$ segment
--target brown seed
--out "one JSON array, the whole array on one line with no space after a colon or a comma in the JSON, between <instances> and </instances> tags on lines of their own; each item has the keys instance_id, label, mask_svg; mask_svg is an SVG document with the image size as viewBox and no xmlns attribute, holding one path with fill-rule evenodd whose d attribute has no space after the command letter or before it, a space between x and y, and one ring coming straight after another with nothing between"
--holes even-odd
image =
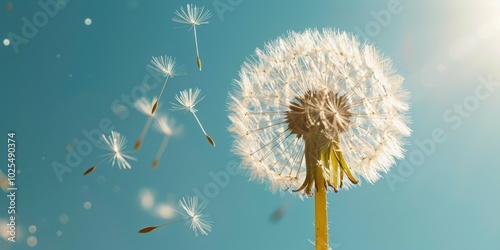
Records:
<instances>
[{"instance_id":1,"label":"brown seed","mask_svg":"<svg viewBox=\"0 0 500 250\"><path fill-rule=\"evenodd\" d=\"M200 71L202 70L202 65L200 57L198 55L197 60L197 64Z\"/></svg>"},{"instance_id":2,"label":"brown seed","mask_svg":"<svg viewBox=\"0 0 500 250\"><path fill-rule=\"evenodd\" d=\"M208 135L206 135L206 137L210 144L215 147L215 143L213 139Z\"/></svg>"},{"instance_id":3,"label":"brown seed","mask_svg":"<svg viewBox=\"0 0 500 250\"><path fill-rule=\"evenodd\" d=\"M152 108L151 114L154 114L156 110L158 105L158 101L156 101Z\"/></svg>"},{"instance_id":4,"label":"brown seed","mask_svg":"<svg viewBox=\"0 0 500 250\"><path fill-rule=\"evenodd\" d=\"M94 166L90 168L86 171L85 172L83 175L86 175L90 173L95 170L96 166L94 164Z\"/></svg>"},{"instance_id":5,"label":"brown seed","mask_svg":"<svg viewBox=\"0 0 500 250\"><path fill-rule=\"evenodd\" d=\"M137 232L139 233L148 233L156 229L157 228L159 227L157 226L147 226L149 227L142 228L142 229Z\"/></svg>"},{"instance_id":6,"label":"brown seed","mask_svg":"<svg viewBox=\"0 0 500 250\"><path fill-rule=\"evenodd\" d=\"M142 144L142 140L140 139L139 139L135 142L134 146L134 150L136 150L136 151L140 148Z\"/></svg>"}]
</instances>

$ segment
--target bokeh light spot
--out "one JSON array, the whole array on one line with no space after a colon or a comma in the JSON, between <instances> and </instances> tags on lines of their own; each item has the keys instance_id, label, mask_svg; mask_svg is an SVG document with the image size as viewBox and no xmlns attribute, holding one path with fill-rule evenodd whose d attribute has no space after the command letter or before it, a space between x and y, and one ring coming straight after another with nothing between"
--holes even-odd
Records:
<instances>
[{"instance_id":1,"label":"bokeh light spot","mask_svg":"<svg viewBox=\"0 0 500 250\"><path fill-rule=\"evenodd\" d=\"M443 64L438 64L437 66L437 70L440 72L444 72L446 70L446 66Z\"/></svg>"},{"instance_id":2,"label":"bokeh light spot","mask_svg":"<svg viewBox=\"0 0 500 250\"><path fill-rule=\"evenodd\" d=\"M27 238L27 242L28 246L33 247L35 247L37 245L38 241L36 236L30 236Z\"/></svg>"},{"instance_id":3,"label":"bokeh light spot","mask_svg":"<svg viewBox=\"0 0 500 250\"><path fill-rule=\"evenodd\" d=\"M88 208L89 210L92 206L91 202L87 201L84 203L84 208L88 210Z\"/></svg>"},{"instance_id":4,"label":"bokeh light spot","mask_svg":"<svg viewBox=\"0 0 500 250\"><path fill-rule=\"evenodd\" d=\"M13 5L12 2L9 2L5 3L5 10L7 11L11 11L13 9Z\"/></svg>"},{"instance_id":5,"label":"bokeh light spot","mask_svg":"<svg viewBox=\"0 0 500 250\"><path fill-rule=\"evenodd\" d=\"M3 219L0 219L0 238L7 240L10 235L8 231L9 231L9 226L7 225L8 221Z\"/></svg>"},{"instance_id":6,"label":"bokeh light spot","mask_svg":"<svg viewBox=\"0 0 500 250\"><path fill-rule=\"evenodd\" d=\"M166 204L159 204L156 208L156 214L160 217L165 219L169 219L175 216L175 212L174 208L170 205Z\"/></svg>"},{"instance_id":7,"label":"bokeh light spot","mask_svg":"<svg viewBox=\"0 0 500 250\"><path fill-rule=\"evenodd\" d=\"M59 219L60 223L65 224L69 221L69 216L66 214L61 214L59 217Z\"/></svg>"},{"instance_id":8,"label":"bokeh light spot","mask_svg":"<svg viewBox=\"0 0 500 250\"><path fill-rule=\"evenodd\" d=\"M105 182L106 178L103 176L101 175L97 177L97 180L99 184L103 184Z\"/></svg>"},{"instance_id":9,"label":"bokeh light spot","mask_svg":"<svg viewBox=\"0 0 500 250\"><path fill-rule=\"evenodd\" d=\"M140 190L139 194L141 205L144 209L150 209L153 207L154 203L154 197L152 192L148 189L143 189L141 190Z\"/></svg>"}]
</instances>

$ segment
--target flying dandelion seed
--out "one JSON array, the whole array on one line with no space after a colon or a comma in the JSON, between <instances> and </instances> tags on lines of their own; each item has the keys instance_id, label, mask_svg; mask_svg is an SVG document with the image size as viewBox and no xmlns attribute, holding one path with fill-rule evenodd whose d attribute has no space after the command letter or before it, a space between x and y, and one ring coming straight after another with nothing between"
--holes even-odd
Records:
<instances>
[{"instance_id":1,"label":"flying dandelion seed","mask_svg":"<svg viewBox=\"0 0 500 250\"><path fill-rule=\"evenodd\" d=\"M176 95L175 98L176 99L178 103L174 103L173 106L172 110L175 111L183 111L192 113L199 125L201 129L208 141L212 146L215 146L215 143L213 139L207 134L198 118L196 114L197 110L197 109L194 108L196 104L200 102L204 97L198 98L199 94L201 93L201 89L195 88L194 91L190 88L189 90L184 90L180 92L180 95Z\"/></svg>"},{"instance_id":2,"label":"flying dandelion seed","mask_svg":"<svg viewBox=\"0 0 500 250\"><path fill-rule=\"evenodd\" d=\"M127 154L129 153L123 151L126 147L126 143L127 141L125 137L115 131L111 131L111 135L107 137L103 134L101 140L104 145L101 146L112 153L104 154L105 158L87 170L85 171L83 175L86 175L92 172L103 162L108 159L112 164L113 167L116 163L120 169L130 169L131 167L130 163L126 160L135 160L137 159Z\"/></svg>"},{"instance_id":3,"label":"flying dandelion seed","mask_svg":"<svg viewBox=\"0 0 500 250\"><path fill-rule=\"evenodd\" d=\"M256 49L254 58L244 63L239 73L240 79L235 82L235 91L230 94L229 117L232 123L230 130L234 137L233 151L242 157L242 165L248 168L252 178L268 182L273 191L290 189L311 196L313 187L315 188L316 237L317 249L328 249L328 227L326 199L327 186L333 187L334 191L357 184L360 176L372 184L380 178L380 172L387 172L394 163L396 158L403 158L403 141L411 132L407 125L408 119L406 115L409 109L407 102L408 94L402 87L403 78L393 71L390 59L382 57L373 46L359 43L353 35L328 29L310 30L300 33L292 32L265 45L264 49Z\"/></svg>"},{"instance_id":4,"label":"flying dandelion seed","mask_svg":"<svg viewBox=\"0 0 500 250\"><path fill-rule=\"evenodd\" d=\"M147 65L152 69L158 72L163 74L165 77L165 81L159 95L158 99L154 103L151 109L151 115L153 115L158 107L158 104L163 93L166 85L169 78L172 78L176 76L184 75L185 73L183 66L177 66L175 58L167 56L154 57L153 55L151 62L152 65Z\"/></svg>"},{"instance_id":5,"label":"flying dandelion seed","mask_svg":"<svg viewBox=\"0 0 500 250\"><path fill-rule=\"evenodd\" d=\"M185 24L192 25L194 33L195 47L196 47L197 63L198 68L201 72L202 68L202 65L199 53L196 26L204 24L209 24L208 19L212 16L209 10L204 7L200 8L192 4L187 4L185 11L181 5L180 10L177 10L174 12L176 16L174 16L172 20L175 22Z\"/></svg>"},{"instance_id":6,"label":"flying dandelion seed","mask_svg":"<svg viewBox=\"0 0 500 250\"><path fill-rule=\"evenodd\" d=\"M186 223L195 233L196 237L200 233L204 235L208 235L212 228L212 223L209 215L202 214L203 209L204 211L205 205L203 204L198 204L198 197L189 197L183 198L179 202L179 204L185 213L183 217L187 220Z\"/></svg>"},{"instance_id":7,"label":"flying dandelion seed","mask_svg":"<svg viewBox=\"0 0 500 250\"><path fill-rule=\"evenodd\" d=\"M143 128L139 137L135 143L134 145L134 149L135 151L139 150L146 135L153 120L155 114L152 110L153 106L157 101L155 97L151 102L146 97L142 97L134 102L134 105L137 110L144 114L148 116L148 118Z\"/></svg>"},{"instance_id":8,"label":"flying dandelion seed","mask_svg":"<svg viewBox=\"0 0 500 250\"><path fill-rule=\"evenodd\" d=\"M182 209L182 212L178 212L183 216L183 219L177 220L172 222L168 222L157 226L151 226L145 227L138 231L138 233L148 233L160 227L180 222L185 222L188 227L193 230L196 236L200 234L207 236L212 229L212 222L209 215L202 214L205 207L204 203L198 204L198 197L187 197L183 198L179 201L179 205Z\"/></svg>"},{"instance_id":9,"label":"flying dandelion seed","mask_svg":"<svg viewBox=\"0 0 500 250\"><path fill-rule=\"evenodd\" d=\"M154 159L152 163L152 167L155 168L157 167L164 151L165 151L166 147L171 136L175 135L176 134L180 131L180 127L176 127L175 120L172 118L168 118L164 115L165 116L159 116L156 120L156 129L162 133L164 134L164 138Z\"/></svg>"}]
</instances>

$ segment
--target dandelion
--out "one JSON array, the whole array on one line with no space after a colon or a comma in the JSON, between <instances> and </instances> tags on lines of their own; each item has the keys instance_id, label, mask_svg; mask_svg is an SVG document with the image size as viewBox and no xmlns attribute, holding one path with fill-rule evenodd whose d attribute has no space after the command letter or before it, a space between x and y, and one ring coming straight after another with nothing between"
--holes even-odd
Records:
<instances>
[{"instance_id":1,"label":"dandelion","mask_svg":"<svg viewBox=\"0 0 500 250\"><path fill-rule=\"evenodd\" d=\"M173 106L172 110L177 111L183 111L187 112L188 111L192 113L199 125L201 129L208 141L212 146L215 146L215 143L213 139L207 134L198 118L196 114L197 110L196 108L195 110L195 105L201 101L204 97L198 98L199 94L201 93L201 89L195 88L194 91L190 88L189 90L185 90L181 91L179 97L178 95L174 96L178 103L173 104Z\"/></svg>"},{"instance_id":2,"label":"dandelion","mask_svg":"<svg viewBox=\"0 0 500 250\"><path fill-rule=\"evenodd\" d=\"M328 249L328 228L326 194L328 185L335 191L357 184L361 177L372 184L378 180L381 172L387 172L394 163L396 158L403 158L403 139L410 135L411 131L406 124L409 107L407 101L408 94L402 87L403 78L395 73L388 58L379 55L373 46L359 43L355 37L346 33L325 29L321 32L314 29L300 33L292 32L265 45L265 49L257 49L253 58L243 64L239 73L240 79L235 82L235 90L230 94L229 117L232 123L229 129L234 135L233 151L242 157L242 165L248 169L252 178L268 182L273 191L290 189L312 196L314 187L315 201L316 249Z\"/></svg>"},{"instance_id":3,"label":"dandelion","mask_svg":"<svg viewBox=\"0 0 500 250\"><path fill-rule=\"evenodd\" d=\"M180 132L180 127L176 127L175 120L172 118L167 118L167 116L159 116L156 120L156 127L160 132L164 134L164 138L158 151L152 163L152 167L155 168L157 167L164 151L165 151L166 147L171 136L176 134Z\"/></svg>"},{"instance_id":4,"label":"dandelion","mask_svg":"<svg viewBox=\"0 0 500 250\"><path fill-rule=\"evenodd\" d=\"M152 69L158 72L163 74L165 77L165 81L159 95L158 99L154 103L151 109L151 115L154 114L158 106L161 97L167 83L168 79L177 76L184 75L185 73L183 66L177 66L175 58L167 56L154 57L153 55L151 62L152 65L147 65Z\"/></svg>"},{"instance_id":5,"label":"dandelion","mask_svg":"<svg viewBox=\"0 0 500 250\"><path fill-rule=\"evenodd\" d=\"M130 156L126 152L122 151L126 148L126 143L127 141L125 137L115 131L111 131L111 135L107 137L103 134L101 138L102 143L103 143L102 147L107 150L111 151L111 153L105 154L105 158L84 172L84 176L92 172L103 162L107 160L114 166L116 162L120 169L130 169L131 167L130 163L126 160L136 160L134 157Z\"/></svg>"},{"instance_id":6,"label":"dandelion","mask_svg":"<svg viewBox=\"0 0 500 250\"><path fill-rule=\"evenodd\" d=\"M182 7L174 12L176 16L174 16L172 20L175 22L192 25L194 33L194 37L196 49L197 61L197 65L200 71L202 70L202 65L199 53L196 28L197 25L208 24L208 19L212 16L209 10L202 7L200 8L196 6L191 4L187 4L186 11Z\"/></svg>"},{"instance_id":7,"label":"dandelion","mask_svg":"<svg viewBox=\"0 0 500 250\"><path fill-rule=\"evenodd\" d=\"M156 226L149 226L145 227L138 231L138 233L148 233L160 227L180 222L186 222L186 225L194 232L197 237L200 233L206 236L211 231L212 227L212 222L209 215L202 214L205 207L204 203L198 204L198 197L187 197L182 199L178 202L183 212L176 211L184 217L178 221L169 222Z\"/></svg>"},{"instance_id":8,"label":"dandelion","mask_svg":"<svg viewBox=\"0 0 500 250\"><path fill-rule=\"evenodd\" d=\"M152 108L154 104L152 103L156 103L156 98L155 98L151 101L144 97L142 97L134 102L134 105L137 110L144 114L148 116L148 118L143 128L139 137L135 143L134 146L134 150L139 150L152 122L155 115L155 113L151 112Z\"/></svg>"}]
</instances>

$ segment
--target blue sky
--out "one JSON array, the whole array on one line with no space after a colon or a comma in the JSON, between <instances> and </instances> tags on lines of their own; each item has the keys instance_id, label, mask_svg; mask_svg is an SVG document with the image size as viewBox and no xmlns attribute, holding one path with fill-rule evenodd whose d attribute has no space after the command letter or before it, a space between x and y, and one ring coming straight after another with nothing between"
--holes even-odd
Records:
<instances>
[{"instance_id":1,"label":"blue sky","mask_svg":"<svg viewBox=\"0 0 500 250\"><path fill-rule=\"evenodd\" d=\"M4 89L0 92L2 152L7 152L7 132L15 131L17 173L16 181L17 243L10 243L0 231L0 249L313 249L314 227L313 201L288 194L273 194L261 183L247 180L249 176L231 171L240 160L230 152L231 138L227 130L227 95L242 63L259 47L290 30L330 27L351 32L372 43L385 55L391 57L398 72L405 77L404 87L411 93L411 117L413 134L408 140L406 159L399 161L384 178L372 185L365 182L358 188L329 194L330 240L334 249L499 249L500 202L496 199L500 141L498 108L500 104L500 73L498 69L500 26L498 1L388 1L254 1L242 0L190 1L68 1L55 12L46 11L43 4L56 2L49 0L22 2L2 0L0 14L0 82ZM92 145L86 156L74 157L76 148L89 140L86 134L102 127L111 127L126 136L131 150L147 118L125 103L144 94L149 98L158 95L162 79L145 68L152 56L171 55L187 69L187 75L169 79L159 112L167 113L183 126L183 133L171 139L158 168L153 170L150 165L163 138L156 130L150 130L131 170L122 170L105 163L89 176L82 176L83 172L98 161L105 151ZM168 218L180 198L195 195L209 201L205 211L214 221L213 231L207 236L195 237L194 233L182 224L174 224L145 235L137 234L139 228L175 220L180 217ZM213 14L209 24L197 27L203 71L198 72L192 30L171 21L174 10L188 3L206 6ZM176 94L185 89L199 87L205 97L198 106L198 117L218 145L214 148L207 143L194 118L189 114L169 110ZM7 192L0 199L0 230L8 221ZM285 212L277 222L270 218L278 208ZM68 171L58 175L53 169L60 164L67 166ZM155 86L144 92L139 91L144 83ZM116 112L117 102L122 104L122 113ZM5 163L0 169L6 175L8 167ZM86 18L93 20L89 26L83 22ZM25 27L32 22L36 31ZM4 38L11 38L7 47Z\"/></svg>"}]
</instances>

